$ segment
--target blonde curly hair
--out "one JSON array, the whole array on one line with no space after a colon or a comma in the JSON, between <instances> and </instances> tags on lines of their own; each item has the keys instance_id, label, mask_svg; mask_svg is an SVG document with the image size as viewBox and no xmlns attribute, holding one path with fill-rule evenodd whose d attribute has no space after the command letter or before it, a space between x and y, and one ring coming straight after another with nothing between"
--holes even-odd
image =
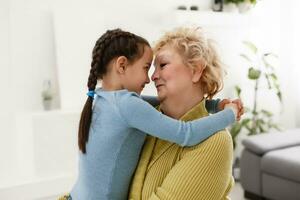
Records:
<instances>
[{"instance_id":1,"label":"blonde curly hair","mask_svg":"<svg viewBox=\"0 0 300 200\"><path fill-rule=\"evenodd\" d=\"M154 47L154 53L156 53L162 48L167 45L174 47L176 51L180 54L185 65L191 67L195 67L201 63L202 67L204 67L201 78L200 83L203 91L206 98L210 99L223 88L223 79L225 72L224 70L218 54L215 48L211 39L206 38L203 29L199 27L195 28L189 27L181 27L173 30L164 34L156 43Z\"/></svg>"}]
</instances>

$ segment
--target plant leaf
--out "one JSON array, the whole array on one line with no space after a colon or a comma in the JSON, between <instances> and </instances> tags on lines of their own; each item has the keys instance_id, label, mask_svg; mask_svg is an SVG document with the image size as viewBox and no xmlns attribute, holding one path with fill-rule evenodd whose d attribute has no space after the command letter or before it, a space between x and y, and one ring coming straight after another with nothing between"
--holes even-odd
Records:
<instances>
[{"instance_id":1,"label":"plant leaf","mask_svg":"<svg viewBox=\"0 0 300 200\"><path fill-rule=\"evenodd\" d=\"M230 132L233 138L234 138L238 135L242 128L242 124L238 122L237 122L234 124L233 125L230 131Z\"/></svg>"},{"instance_id":2,"label":"plant leaf","mask_svg":"<svg viewBox=\"0 0 300 200\"><path fill-rule=\"evenodd\" d=\"M244 46L245 44L255 55L257 52L257 48L252 42L248 41L243 41Z\"/></svg>"},{"instance_id":3,"label":"plant leaf","mask_svg":"<svg viewBox=\"0 0 300 200\"><path fill-rule=\"evenodd\" d=\"M269 76L275 81L279 80L278 79L277 76L273 73L269 74Z\"/></svg>"},{"instance_id":4,"label":"plant leaf","mask_svg":"<svg viewBox=\"0 0 300 200\"><path fill-rule=\"evenodd\" d=\"M269 52L270 53L265 53L264 55L265 57L270 56L277 58L279 58L278 55L277 55L273 53Z\"/></svg>"},{"instance_id":5,"label":"plant leaf","mask_svg":"<svg viewBox=\"0 0 300 200\"><path fill-rule=\"evenodd\" d=\"M247 119L243 119L241 123L242 123L243 126L245 126L252 120L249 118L245 118Z\"/></svg>"},{"instance_id":6,"label":"plant leaf","mask_svg":"<svg viewBox=\"0 0 300 200\"><path fill-rule=\"evenodd\" d=\"M264 115L269 117L273 116L273 112L272 114L270 111L263 109L261 111Z\"/></svg>"},{"instance_id":7,"label":"plant leaf","mask_svg":"<svg viewBox=\"0 0 300 200\"><path fill-rule=\"evenodd\" d=\"M238 97L240 98L241 90L241 88L240 87L236 85L235 87L235 91Z\"/></svg>"},{"instance_id":8,"label":"plant leaf","mask_svg":"<svg viewBox=\"0 0 300 200\"><path fill-rule=\"evenodd\" d=\"M256 80L260 77L261 73L261 71L257 69L254 69L252 66L250 69L249 67L248 74L248 78L252 80Z\"/></svg>"},{"instance_id":9,"label":"plant leaf","mask_svg":"<svg viewBox=\"0 0 300 200\"><path fill-rule=\"evenodd\" d=\"M268 84L268 88L271 89L272 89L272 86L270 81L269 76L266 72L265 75L265 77L267 81Z\"/></svg>"},{"instance_id":10,"label":"plant leaf","mask_svg":"<svg viewBox=\"0 0 300 200\"><path fill-rule=\"evenodd\" d=\"M280 102L282 102L282 95L280 91L278 91L277 93L278 99L279 97Z\"/></svg>"},{"instance_id":11,"label":"plant leaf","mask_svg":"<svg viewBox=\"0 0 300 200\"><path fill-rule=\"evenodd\" d=\"M249 62L252 63L252 61L248 56L244 54L240 54L240 56Z\"/></svg>"}]
</instances>

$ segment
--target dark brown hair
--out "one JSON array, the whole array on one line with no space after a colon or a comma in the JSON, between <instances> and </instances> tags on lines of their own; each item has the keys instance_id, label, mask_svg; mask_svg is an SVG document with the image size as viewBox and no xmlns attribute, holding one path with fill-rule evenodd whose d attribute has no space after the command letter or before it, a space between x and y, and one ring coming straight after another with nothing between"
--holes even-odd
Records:
<instances>
[{"instance_id":1,"label":"dark brown hair","mask_svg":"<svg viewBox=\"0 0 300 200\"><path fill-rule=\"evenodd\" d=\"M150 47L150 46L147 40L141 37L136 35L129 32L124 31L120 29L107 30L97 41L94 48L93 47L92 58L90 73L88 79L87 85L89 91L94 91L96 87L98 79L102 79L103 75L107 72L107 66L110 61L115 58L119 56L125 56L129 62L134 62L143 55L145 45ZM78 141L79 149L83 152L81 153L86 153L86 144L88 141L90 125L91 123L92 113L93 97L88 96L87 100L82 111L79 126L78 137Z\"/></svg>"}]
</instances>

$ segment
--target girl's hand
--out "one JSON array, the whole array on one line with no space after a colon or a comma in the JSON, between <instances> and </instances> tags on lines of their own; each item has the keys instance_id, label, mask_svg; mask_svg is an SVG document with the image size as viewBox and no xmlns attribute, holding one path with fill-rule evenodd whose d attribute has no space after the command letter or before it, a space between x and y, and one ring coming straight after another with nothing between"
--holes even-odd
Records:
<instances>
[{"instance_id":1,"label":"girl's hand","mask_svg":"<svg viewBox=\"0 0 300 200\"><path fill-rule=\"evenodd\" d=\"M237 120L238 122L241 118L241 117L244 113L244 107L242 102L241 99L236 99L231 102L235 104L238 106L238 113Z\"/></svg>"},{"instance_id":2,"label":"girl's hand","mask_svg":"<svg viewBox=\"0 0 300 200\"><path fill-rule=\"evenodd\" d=\"M241 117L244 113L244 109L243 104L241 100L242 99L236 99L232 101L229 99L224 99L219 102L218 107L219 110L223 110L226 106L227 104L231 104L231 103L236 105L237 107L237 113L236 118L238 122L241 118Z\"/></svg>"}]
</instances>

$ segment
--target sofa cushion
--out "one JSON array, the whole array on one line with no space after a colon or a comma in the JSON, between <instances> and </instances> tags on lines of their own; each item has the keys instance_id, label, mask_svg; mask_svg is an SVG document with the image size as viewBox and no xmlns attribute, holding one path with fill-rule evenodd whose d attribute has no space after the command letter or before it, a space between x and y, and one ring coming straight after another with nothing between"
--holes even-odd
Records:
<instances>
[{"instance_id":1,"label":"sofa cushion","mask_svg":"<svg viewBox=\"0 0 300 200\"><path fill-rule=\"evenodd\" d=\"M243 145L250 151L256 154L261 155L265 153L276 149L280 149L293 146L300 145L300 129L293 129L278 133L269 133L251 136L247 138L242 141Z\"/></svg>"},{"instance_id":2,"label":"sofa cushion","mask_svg":"<svg viewBox=\"0 0 300 200\"><path fill-rule=\"evenodd\" d=\"M273 151L269 152L263 156L261 164L262 171L269 174L290 180L298 182L300 182L300 146L295 146L297 147L292 147Z\"/></svg>"}]
</instances>

